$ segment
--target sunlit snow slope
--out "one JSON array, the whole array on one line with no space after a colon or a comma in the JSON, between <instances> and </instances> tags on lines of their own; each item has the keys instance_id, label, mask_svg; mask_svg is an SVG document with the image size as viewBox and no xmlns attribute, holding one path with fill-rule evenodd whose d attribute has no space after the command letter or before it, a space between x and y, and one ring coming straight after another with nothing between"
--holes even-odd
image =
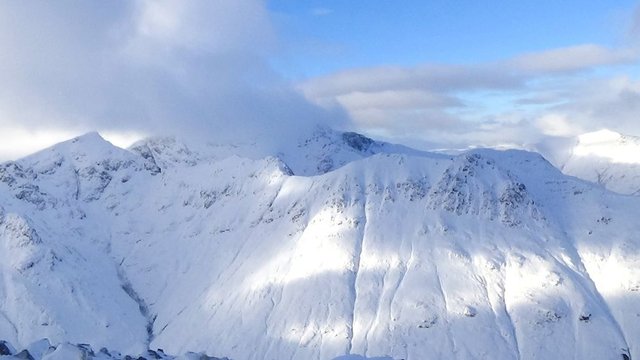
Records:
<instances>
[{"instance_id":1,"label":"sunlit snow slope","mask_svg":"<svg viewBox=\"0 0 640 360\"><path fill-rule=\"evenodd\" d=\"M624 194L640 195L640 138L621 134L607 130L603 130L578 136L575 144L568 153L569 157L558 162L559 167L567 174L600 184L611 190Z\"/></svg>"},{"instance_id":2,"label":"sunlit snow slope","mask_svg":"<svg viewBox=\"0 0 640 360\"><path fill-rule=\"evenodd\" d=\"M269 157L257 157L249 147L203 145L197 148L169 139L150 139L123 151L92 133L0 167L0 337L19 347L46 336L53 343L67 341L139 354L148 347L174 353L201 351L234 359L334 359L348 354L399 359L607 359L640 358L640 204L638 198L611 193L598 186L562 174L537 154L520 151L477 150L453 157L424 153L371 140L360 135L323 129Z\"/></svg>"}]
</instances>

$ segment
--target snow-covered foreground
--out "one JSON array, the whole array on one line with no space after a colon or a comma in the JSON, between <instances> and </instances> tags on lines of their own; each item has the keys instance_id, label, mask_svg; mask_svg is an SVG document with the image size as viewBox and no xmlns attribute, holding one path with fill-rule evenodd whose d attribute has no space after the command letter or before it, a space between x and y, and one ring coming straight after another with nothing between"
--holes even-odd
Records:
<instances>
[{"instance_id":1,"label":"snow-covered foreground","mask_svg":"<svg viewBox=\"0 0 640 360\"><path fill-rule=\"evenodd\" d=\"M121 354L115 351L111 351L105 347L95 351L90 344L72 344L68 343L52 344L46 339L42 339L32 343L22 350L18 350L11 344L5 341L0 340L0 359L5 360L85 360L89 359L104 360L187 360L230 360L227 358L210 357L205 354L189 352L180 356L166 355L162 349L154 350L147 350L140 354L134 356Z\"/></svg>"},{"instance_id":2,"label":"snow-covered foreground","mask_svg":"<svg viewBox=\"0 0 640 360\"><path fill-rule=\"evenodd\" d=\"M91 133L18 161L0 165L0 337L20 349L43 337L54 343L85 343L129 354L141 354L150 348L177 354L193 351L237 359L549 359L553 358L600 359L640 358L640 200L636 197L618 195L559 172L538 154L520 151L477 150L454 157L425 153L373 141L355 134L319 130L314 136L266 157L248 146L204 146L194 150L177 141L158 139L138 144L130 150L119 149Z\"/></svg>"}]
</instances>

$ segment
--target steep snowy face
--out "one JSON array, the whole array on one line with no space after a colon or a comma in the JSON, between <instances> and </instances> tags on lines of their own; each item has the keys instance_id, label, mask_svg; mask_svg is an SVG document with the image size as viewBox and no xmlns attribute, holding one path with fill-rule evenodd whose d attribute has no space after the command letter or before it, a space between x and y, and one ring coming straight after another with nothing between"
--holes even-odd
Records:
<instances>
[{"instance_id":1,"label":"steep snowy face","mask_svg":"<svg viewBox=\"0 0 640 360\"><path fill-rule=\"evenodd\" d=\"M55 342L89 343L128 353L159 348L175 354L196 350L237 359L334 359L350 354L398 359L471 359L480 357L512 359L571 358L619 359L623 356L640 357L640 275L639 204L634 197L620 196L561 173L537 154L520 151L477 150L452 157L426 153L377 142L357 134L320 130L305 141L295 142L282 151L262 158L250 145L186 145L175 139L154 139L137 144L128 151L113 147L94 134L76 139L17 162L3 164L0 174L0 271L0 336L20 348L44 336Z\"/></svg>"},{"instance_id":2,"label":"steep snowy face","mask_svg":"<svg viewBox=\"0 0 640 360\"><path fill-rule=\"evenodd\" d=\"M624 194L640 195L640 138L621 134L607 130L603 130L586 134L578 137L574 146L571 150L568 158L558 162L559 167L567 174L600 184L609 189Z\"/></svg>"}]
</instances>

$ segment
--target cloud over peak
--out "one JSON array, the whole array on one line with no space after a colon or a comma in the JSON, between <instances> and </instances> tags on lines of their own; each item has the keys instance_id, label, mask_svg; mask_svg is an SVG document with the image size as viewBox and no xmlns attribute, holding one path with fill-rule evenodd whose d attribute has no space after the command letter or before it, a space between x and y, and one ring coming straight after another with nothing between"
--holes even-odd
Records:
<instances>
[{"instance_id":1,"label":"cloud over peak","mask_svg":"<svg viewBox=\"0 0 640 360\"><path fill-rule=\"evenodd\" d=\"M33 128L82 132L93 130L150 134L179 133L229 141L260 138L267 142L276 133L293 135L317 122L339 121L345 117L339 110L327 111L310 103L269 66L267 57L276 44L276 34L264 2L259 0L208 1L204 0L137 0L132 2L106 2L98 4L85 4L74 2L4 2L0 4L0 97L0 129Z\"/></svg>"}]
</instances>

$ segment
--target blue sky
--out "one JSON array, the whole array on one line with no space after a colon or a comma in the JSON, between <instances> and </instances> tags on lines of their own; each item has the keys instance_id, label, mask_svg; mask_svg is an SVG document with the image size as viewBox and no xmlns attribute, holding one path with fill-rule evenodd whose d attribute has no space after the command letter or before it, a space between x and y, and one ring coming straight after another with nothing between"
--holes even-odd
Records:
<instances>
[{"instance_id":1,"label":"blue sky","mask_svg":"<svg viewBox=\"0 0 640 360\"><path fill-rule=\"evenodd\" d=\"M402 65L414 65L426 62L445 63L472 63L494 61L523 53L587 43L614 46L626 41L630 18L637 2L626 0L556 1L550 0L530 1L473 1L469 0L453 1L344 1L268 0L268 8L276 14L274 18L281 36L284 49L273 61L279 71L292 78L310 77L348 68L387 64Z\"/></svg>"}]
</instances>

